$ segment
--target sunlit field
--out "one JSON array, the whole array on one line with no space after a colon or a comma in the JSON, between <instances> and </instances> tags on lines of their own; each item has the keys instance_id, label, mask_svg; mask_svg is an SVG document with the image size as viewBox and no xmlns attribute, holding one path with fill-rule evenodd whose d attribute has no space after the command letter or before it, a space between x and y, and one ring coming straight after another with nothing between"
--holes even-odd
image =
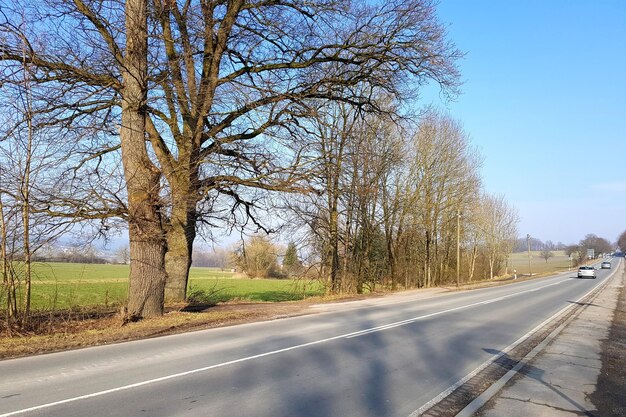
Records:
<instances>
[{"instance_id":1,"label":"sunlit field","mask_svg":"<svg viewBox=\"0 0 626 417\"><path fill-rule=\"evenodd\" d=\"M541 251L531 251L531 267L533 275L536 274L542 274L554 272L560 272L567 271L570 265L570 262L568 257L564 251L552 251L554 256L546 260L540 256ZM526 275L529 273L528 254L527 252L521 252L517 253L513 253L509 258L509 272L512 272L511 269L515 269L519 275Z\"/></svg>"},{"instance_id":2,"label":"sunlit field","mask_svg":"<svg viewBox=\"0 0 626 417\"><path fill-rule=\"evenodd\" d=\"M104 306L110 307L122 305L127 297L129 265L54 263L33 263L32 308L37 311L58 310L81 307ZM323 287L314 281L287 279L252 279L244 278L227 270L215 268L200 268L192 267L190 273L190 283L189 292L198 302L213 303L235 300L252 301L290 301L323 294Z\"/></svg>"},{"instance_id":3,"label":"sunlit field","mask_svg":"<svg viewBox=\"0 0 626 417\"><path fill-rule=\"evenodd\" d=\"M74 309L80 307L94 307L98 306L113 307L123 305L127 296L129 266L108 264L44 263L33 263L32 306L33 310L40 311ZM308 297L323 295L324 288L316 281L285 279L248 279L230 271L217 268L206 268L192 267L190 273L189 295L196 302L210 304L235 300L257 302L275 302L301 300ZM546 261L540 257L540 251L531 251L531 266L533 274L541 274L566 271L571 263L564 251L553 251L554 255ZM512 254L509 259L509 272L517 271L518 275L528 275L528 257L526 252Z\"/></svg>"}]
</instances>

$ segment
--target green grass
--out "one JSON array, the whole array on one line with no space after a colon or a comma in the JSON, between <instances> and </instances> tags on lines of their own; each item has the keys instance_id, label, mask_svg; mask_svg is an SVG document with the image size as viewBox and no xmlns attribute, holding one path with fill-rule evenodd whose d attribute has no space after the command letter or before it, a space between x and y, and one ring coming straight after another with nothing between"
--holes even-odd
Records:
<instances>
[{"instance_id":1,"label":"green grass","mask_svg":"<svg viewBox=\"0 0 626 417\"><path fill-rule=\"evenodd\" d=\"M33 310L44 311L93 306L118 306L125 302L127 296L129 265L71 264L67 263L33 263L32 304ZM192 267L190 271L190 290L205 297L207 302L223 302L233 300L277 302L299 300L304 298L323 294L323 287L314 281L240 278L230 271L223 271L217 268L200 268Z\"/></svg>"},{"instance_id":2,"label":"green grass","mask_svg":"<svg viewBox=\"0 0 626 417\"><path fill-rule=\"evenodd\" d=\"M74 264L68 263L33 263L32 308L40 311L95 306L118 306L124 303L127 297L129 265ZM217 268L202 268L192 267L190 271L190 293L195 293L199 299L211 303L238 300L256 302L277 302L299 300L307 297L323 295L324 290L318 282L297 280L253 279L244 278L227 270L223 271ZM567 270L569 263L568 258L563 251L554 251L555 256L546 261L541 258L538 251L531 252L531 264L533 275ZM519 275L528 273L528 261L527 252L512 254L509 260L509 271L516 269Z\"/></svg>"},{"instance_id":3,"label":"green grass","mask_svg":"<svg viewBox=\"0 0 626 417\"><path fill-rule=\"evenodd\" d=\"M206 294L211 294L211 300L218 302L222 302L237 299L255 301L259 301L276 302L300 300L307 297L321 295L325 292L322 287L317 281L280 280L272 279L224 279L200 280L192 278L190 284L190 291L202 291Z\"/></svg>"},{"instance_id":4,"label":"green grass","mask_svg":"<svg viewBox=\"0 0 626 417\"><path fill-rule=\"evenodd\" d=\"M41 283L48 283L52 282L56 283L97 282L127 282L129 273L129 265L97 264L60 263L33 263L33 281L37 281ZM234 274L229 271L223 271L218 268L200 268L192 267L190 271L190 279L202 280L234 278Z\"/></svg>"},{"instance_id":5,"label":"green grass","mask_svg":"<svg viewBox=\"0 0 626 417\"><path fill-rule=\"evenodd\" d=\"M122 282L127 283L128 279L129 269L129 265L95 264L63 263L47 263L37 262L33 264L33 284L48 284L52 283L56 284L65 283L69 284L95 282L95 283L114 282Z\"/></svg>"},{"instance_id":6,"label":"green grass","mask_svg":"<svg viewBox=\"0 0 626 417\"><path fill-rule=\"evenodd\" d=\"M32 286L32 296L31 301L33 310L43 311L56 310L74 309L78 307L101 306L119 306L126 300L128 288L128 284L124 282L99 282L53 283L47 283L43 284L34 282Z\"/></svg>"},{"instance_id":7,"label":"green grass","mask_svg":"<svg viewBox=\"0 0 626 417\"><path fill-rule=\"evenodd\" d=\"M569 266L569 259L564 251L552 251L555 256L548 259L548 261L540 257L540 251L531 251L531 268L533 274L540 274L553 272L566 271ZM528 261L528 252L520 252L518 253L513 253L509 258L509 269L516 269L518 274L528 274L529 270Z\"/></svg>"}]
</instances>

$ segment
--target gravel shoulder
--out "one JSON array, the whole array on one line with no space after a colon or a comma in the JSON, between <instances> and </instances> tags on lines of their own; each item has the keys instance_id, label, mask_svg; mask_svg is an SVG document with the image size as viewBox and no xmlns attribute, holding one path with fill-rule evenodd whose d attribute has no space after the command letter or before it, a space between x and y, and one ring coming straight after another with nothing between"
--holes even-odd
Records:
<instances>
[{"instance_id":1,"label":"gravel shoulder","mask_svg":"<svg viewBox=\"0 0 626 417\"><path fill-rule=\"evenodd\" d=\"M626 416L626 392L625 381L626 357L624 353L626 346L626 275L622 264L604 288L595 296L580 305L581 309L567 324L535 357L525 364L511 380L473 416L498 417L504 415L512 417L543 416L550 417L563 416Z\"/></svg>"},{"instance_id":2,"label":"gravel shoulder","mask_svg":"<svg viewBox=\"0 0 626 417\"><path fill-rule=\"evenodd\" d=\"M602 342L602 350L601 357L602 365L595 392L591 395L590 399L597 409L597 416L626 416L626 284L626 271L622 277L622 286L618 298L618 302L611 325L608 338Z\"/></svg>"}]
</instances>

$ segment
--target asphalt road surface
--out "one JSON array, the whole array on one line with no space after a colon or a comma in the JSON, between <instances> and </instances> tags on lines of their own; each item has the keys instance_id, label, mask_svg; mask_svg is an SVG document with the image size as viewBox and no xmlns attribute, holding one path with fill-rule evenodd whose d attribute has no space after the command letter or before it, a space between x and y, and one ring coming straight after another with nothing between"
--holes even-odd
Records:
<instances>
[{"instance_id":1,"label":"asphalt road surface","mask_svg":"<svg viewBox=\"0 0 626 417\"><path fill-rule=\"evenodd\" d=\"M397 295L366 302L345 303L324 313L237 326L0 362L0 415L39 416L253 416L257 417L300 416L408 416L531 330L602 283L613 270L598 270L598 279L577 279L575 271L551 277L491 288L441 294L430 297ZM613 258L614 268L620 260Z\"/></svg>"}]
</instances>

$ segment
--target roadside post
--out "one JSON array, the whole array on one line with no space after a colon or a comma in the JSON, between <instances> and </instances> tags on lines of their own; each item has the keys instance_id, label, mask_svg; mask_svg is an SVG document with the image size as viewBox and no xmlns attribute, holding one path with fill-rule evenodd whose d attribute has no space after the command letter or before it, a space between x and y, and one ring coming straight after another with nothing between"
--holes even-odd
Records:
<instances>
[{"instance_id":1,"label":"roadside post","mask_svg":"<svg viewBox=\"0 0 626 417\"><path fill-rule=\"evenodd\" d=\"M573 259L571 254L570 253L569 258L568 271L570 271L572 267L572 259Z\"/></svg>"},{"instance_id":2,"label":"roadside post","mask_svg":"<svg viewBox=\"0 0 626 417\"><path fill-rule=\"evenodd\" d=\"M516 269L513 270L514 274L514 280L518 279L517 278L517 274Z\"/></svg>"}]
</instances>

